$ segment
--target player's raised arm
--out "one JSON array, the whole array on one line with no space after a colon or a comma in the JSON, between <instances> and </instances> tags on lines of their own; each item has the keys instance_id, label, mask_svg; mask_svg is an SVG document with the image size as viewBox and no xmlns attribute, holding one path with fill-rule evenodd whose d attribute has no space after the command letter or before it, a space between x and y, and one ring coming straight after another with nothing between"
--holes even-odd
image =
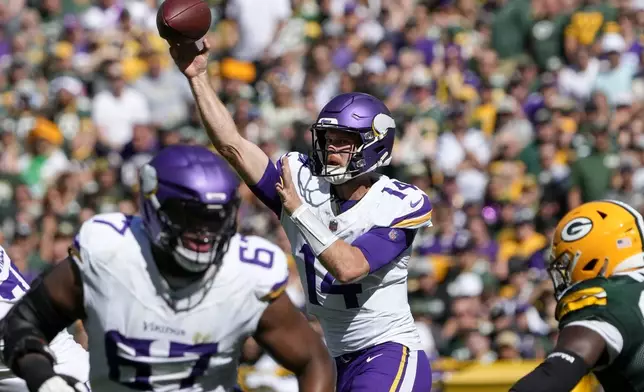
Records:
<instances>
[{"instance_id":1,"label":"player's raised arm","mask_svg":"<svg viewBox=\"0 0 644 392\"><path fill-rule=\"evenodd\" d=\"M2 336L4 340L3 361L15 374L25 380L30 391L47 392L52 391L70 392L84 389L82 384L68 376L56 375L53 368L55 359L47 345L61 331L80 318L84 318L83 293L81 278L78 268L74 262L68 258L46 272L36 280L30 289L9 312L2 322Z\"/></svg>"},{"instance_id":2,"label":"player's raised arm","mask_svg":"<svg viewBox=\"0 0 644 392\"><path fill-rule=\"evenodd\" d=\"M565 392L570 391L580 382L582 378L598 364L606 351L606 343L600 334L592 330L581 326L570 326L562 329L560 333L556 347L546 360L531 372L520 380L511 388L510 392Z\"/></svg>"},{"instance_id":3,"label":"player's raised arm","mask_svg":"<svg viewBox=\"0 0 644 392\"><path fill-rule=\"evenodd\" d=\"M268 157L258 146L243 138L239 133L232 117L211 86L207 73L207 54L210 47L206 39L204 41L205 49L197 53L194 45L182 46L172 46L170 52L176 64L188 79L194 96L210 139L217 150L230 164L263 202L279 215L279 210L275 210L280 204L274 189L275 182L279 179L276 169Z\"/></svg>"},{"instance_id":4,"label":"player's raised arm","mask_svg":"<svg viewBox=\"0 0 644 392\"><path fill-rule=\"evenodd\" d=\"M336 377L334 367L330 356L320 337L310 326L302 314L297 311L286 294L282 293L266 308L260 320L254 338L266 350L283 366L294 373L298 377L299 390L303 392L330 392L335 390Z\"/></svg>"}]
</instances>

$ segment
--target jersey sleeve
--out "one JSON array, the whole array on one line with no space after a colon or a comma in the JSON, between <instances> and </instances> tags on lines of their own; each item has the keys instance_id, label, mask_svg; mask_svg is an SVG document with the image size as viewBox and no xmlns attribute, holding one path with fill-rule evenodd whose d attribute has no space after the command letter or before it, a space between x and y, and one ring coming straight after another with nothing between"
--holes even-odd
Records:
<instances>
[{"instance_id":1,"label":"jersey sleeve","mask_svg":"<svg viewBox=\"0 0 644 392\"><path fill-rule=\"evenodd\" d=\"M275 186L280 180L280 171L278 167L281 166L279 160L276 166L273 162L269 160L263 176L258 183L249 187L256 197L277 215L280 216L281 212L281 201L277 192Z\"/></svg>"},{"instance_id":2,"label":"jersey sleeve","mask_svg":"<svg viewBox=\"0 0 644 392\"><path fill-rule=\"evenodd\" d=\"M381 199L374 220L379 227L389 227L401 229L415 229L432 226L432 205L428 195L424 192L414 186L397 181L389 181L389 183L382 188L381 195Z\"/></svg>"},{"instance_id":3,"label":"jersey sleeve","mask_svg":"<svg viewBox=\"0 0 644 392\"><path fill-rule=\"evenodd\" d=\"M372 220L375 226L353 241L352 245L360 249L370 265L370 274L376 271L393 261L410 248L412 243L419 228L431 226L432 206L428 196L415 186L394 180L387 179L380 192L380 196L377 205L373 205Z\"/></svg>"},{"instance_id":4,"label":"jersey sleeve","mask_svg":"<svg viewBox=\"0 0 644 392\"><path fill-rule=\"evenodd\" d=\"M113 259L112 255L120 249L119 245L129 229L132 218L119 213L97 215L84 222L75 236L69 250L70 259L75 263L79 270L83 283L86 304L91 302L93 296L104 291L104 274L109 268L106 264Z\"/></svg>"},{"instance_id":5,"label":"jersey sleeve","mask_svg":"<svg viewBox=\"0 0 644 392\"><path fill-rule=\"evenodd\" d=\"M278 297L283 293L286 288L288 280L288 267L286 255L278 246L262 238L254 236L241 237L240 244L240 254L241 264L245 266L246 272L252 279L255 295L257 299L263 302L269 302Z\"/></svg>"},{"instance_id":6,"label":"jersey sleeve","mask_svg":"<svg viewBox=\"0 0 644 392\"><path fill-rule=\"evenodd\" d=\"M281 181L282 172L282 158L286 157L291 169L291 173L295 176L299 172L299 168L306 163L307 157L298 153L293 152L282 155L275 164L270 159L262 177L258 183L249 187L254 194L269 208L279 217L281 214L282 204L276 189L275 188L276 184ZM295 178L293 178L294 183L297 183Z\"/></svg>"},{"instance_id":7,"label":"jersey sleeve","mask_svg":"<svg viewBox=\"0 0 644 392\"><path fill-rule=\"evenodd\" d=\"M559 329L574 326L581 326L592 330L600 335L606 343L610 363L620 354L624 345L624 332L621 325L610 311L608 293L601 279L593 279L588 281L580 283L562 297L558 303L555 314L559 322Z\"/></svg>"},{"instance_id":8,"label":"jersey sleeve","mask_svg":"<svg viewBox=\"0 0 644 392\"><path fill-rule=\"evenodd\" d=\"M352 245L360 249L368 263L370 268L370 273L375 272L396 259L406 250L410 248L416 235L417 229L410 229L388 228L376 227L361 235L357 239L353 241Z\"/></svg>"},{"instance_id":9,"label":"jersey sleeve","mask_svg":"<svg viewBox=\"0 0 644 392\"><path fill-rule=\"evenodd\" d=\"M16 267L12 263L11 259L3 247L0 246L0 300L11 302L18 300L29 290L29 285Z\"/></svg>"}]
</instances>

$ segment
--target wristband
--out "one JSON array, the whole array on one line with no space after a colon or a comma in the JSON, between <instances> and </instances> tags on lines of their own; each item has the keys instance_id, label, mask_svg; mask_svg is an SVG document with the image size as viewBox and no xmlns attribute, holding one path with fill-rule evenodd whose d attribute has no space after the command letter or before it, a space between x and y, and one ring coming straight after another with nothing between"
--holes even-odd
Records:
<instances>
[{"instance_id":1,"label":"wristband","mask_svg":"<svg viewBox=\"0 0 644 392\"><path fill-rule=\"evenodd\" d=\"M311 248L316 257L318 256L338 239L331 231L313 212L306 204L303 204L294 211L290 218L298 228Z\"/></svg>"}]
</instances>

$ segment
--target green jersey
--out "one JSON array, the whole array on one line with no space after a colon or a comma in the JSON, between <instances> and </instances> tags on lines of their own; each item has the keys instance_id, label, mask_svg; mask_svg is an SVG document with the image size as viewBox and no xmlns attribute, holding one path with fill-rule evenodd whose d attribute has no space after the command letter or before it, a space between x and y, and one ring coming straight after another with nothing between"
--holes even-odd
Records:
<instances>
[{"instance_id":1,"label":"green jersey","mask_svg":"<svg viewBox=\"0 0 644 392\"><path fill-rule=\"evenodd\" d=\"M530 31L532 23L531 11L531 2L527 0L511 0L494 15L494 20L491 26L491 45L501 59L506 59L515 57L525 52L526 40Z\"/></svg>"},{"instance_id":2,"label":"green jersey","mask_svg":"<svg viewBox=\"0 0 644 392\"><path fill-rule=\"evenodd\" d=\"M608 363L595 368L593 372L606 391L635 392L644 392L644 271L640 270L607 278L597 278L581 282L569 289L558 303L557 314L560 329L572 325L584 326L600 334L606 342L608 354Z\"/></svg>"}]
</instances>

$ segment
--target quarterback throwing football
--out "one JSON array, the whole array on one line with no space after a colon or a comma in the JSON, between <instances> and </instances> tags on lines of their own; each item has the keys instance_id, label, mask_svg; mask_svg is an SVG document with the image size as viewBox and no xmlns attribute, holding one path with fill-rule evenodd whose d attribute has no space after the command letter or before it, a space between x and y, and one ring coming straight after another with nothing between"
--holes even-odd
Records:
<instances>
[{"instance_id":1,"label":"quarterback throwing football","mask_svg":"<svg viewBox=\"0 0 644 392\"><path fill-rule=\"evenodd\" d=\"M307 297L308 311L319 319L329 348L336 361L339 392L356 391L378 392L383 391L427 392L431 385L430 366L421 346L407 300L407 266L413 239L418 229L431 225L431 206L428 196L418 188L375 173L376 169L390 163L396 128L394 121L385 105L370 95L358 93L342 94L331 100L322 110L312 128L313 148L310 157L290 152L274 165L260 148L240 135L230 114L210 86L206 72L208 43L200 54L190 47L171 47L171 53L178 66L188 78L210 138L217 150L237 171L258 197L279 216L290 241Z\"/></svg>"}]
</instances>

